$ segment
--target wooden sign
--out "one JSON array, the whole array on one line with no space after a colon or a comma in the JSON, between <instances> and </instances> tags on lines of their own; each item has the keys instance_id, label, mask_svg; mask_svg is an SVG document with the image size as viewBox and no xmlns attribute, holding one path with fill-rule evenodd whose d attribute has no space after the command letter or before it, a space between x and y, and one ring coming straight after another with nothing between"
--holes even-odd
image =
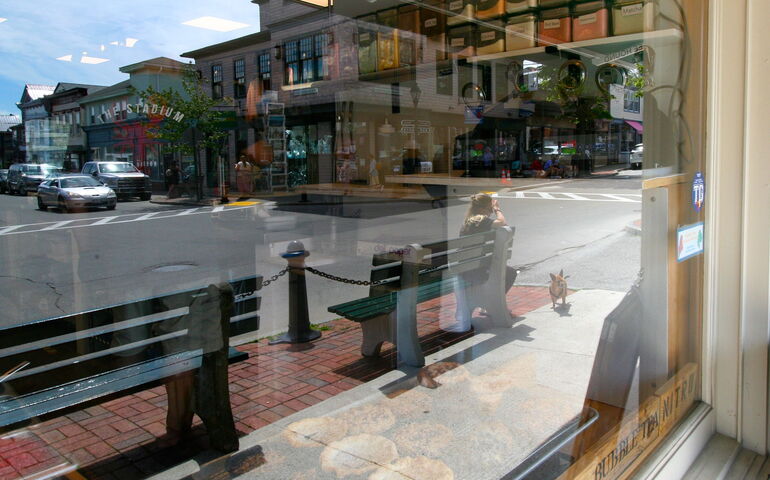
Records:
<instances>
[{"instance_id":1,"label":"wooden sign","mask_svg":"<svg viewBox=\"0 0 770 480\"><path fill-rule=\"evenodd\" d=\"M663 439L692 406L696 398L698 382L698 365L690 362L678 372L641 406L635 414L626 415L622 422L605 435L557 480L613 480L624 477L624 473L633 471L632 466L645 458L647 453Z\"/></svg>"}]
</instances>

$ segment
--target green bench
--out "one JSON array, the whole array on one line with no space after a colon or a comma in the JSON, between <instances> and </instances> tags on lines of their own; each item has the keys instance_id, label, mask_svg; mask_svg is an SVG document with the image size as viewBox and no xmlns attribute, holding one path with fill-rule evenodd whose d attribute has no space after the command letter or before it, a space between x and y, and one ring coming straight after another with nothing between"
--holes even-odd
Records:
<instances>
[{"instance_id":1,"label":"green bench","mask_svg":"<svg viewBox=\"0 0 770 480\"><path fill-rule=\"evenodd\" d=\"M256 330L259 323L261 277L257 276L78 313L0 329L0 418L0 432L5 432L155 386L193 374L192 387L182 391L182 410L189 408L201 417L207 429L212 448L223 451L237 450L238 442L230 407L227 374L227 364L246 360L248 355L229 346L229 336Z\"/></svg>"},{"instance_id":2,"label":"green bench","mask_svg":"<svg viewBox=\"0 0 770 480\"><path fill-rule=\"evenodd\" d=\"M378 356L383 342L388 341L397 345L398 361L414 366L422 366L426 363L419 343L416 318L417 304L454 292L457 298L456 331L470 330L471 313L475 307L484 307L496 325L510 325L510 315L505 298L505 278L506 264L510 254L514 230L509 227L501 227L491 231L424 245L409 245L400 251L373 255L370 280L373 284L367 297L328 307L328 311L361 324L363 336L361 351L364 356Z\"/></svg>"}]
</instances>

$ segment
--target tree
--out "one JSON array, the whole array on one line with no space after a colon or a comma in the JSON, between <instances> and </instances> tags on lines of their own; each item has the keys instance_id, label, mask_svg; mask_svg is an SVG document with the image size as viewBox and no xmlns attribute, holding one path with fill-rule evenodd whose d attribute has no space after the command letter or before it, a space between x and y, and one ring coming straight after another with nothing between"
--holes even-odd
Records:
<instances>
[{"instance_id":1,"label":"tree","mask_svg":"<svg viewBox=\"0 0 770 480\"><path fill-rule=\"evenodd\" d=\"M157 106L155 109L144 108L147 117L144 123L148 137L165 141L170 149L183 155L192 155L195 163L194 174L197 200L202 198L202 170L198 153L202 148L220 153L230 133L222 127L225 117L225 112L216 108L232 106L232 100L226 97L221 99L212 99L203 89L203 81L192 65L187 65L182 74L182 90L168 88L160 91L150 86L142 91L131 86L130 91L137 96L143 104Z\"/></svg>"}]
</instances>

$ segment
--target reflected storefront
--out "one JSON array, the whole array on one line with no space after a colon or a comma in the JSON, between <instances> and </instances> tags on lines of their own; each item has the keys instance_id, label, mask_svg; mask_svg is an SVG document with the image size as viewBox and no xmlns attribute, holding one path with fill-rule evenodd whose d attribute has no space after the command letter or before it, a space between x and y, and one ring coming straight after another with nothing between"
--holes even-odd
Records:
<instances>
[{"instance_id":1,"label":"reflected storefront","mask_svg":"<svg viewBox=\"0 0 770 480\"><path fill-rule=\"evenodd\" d=\"M765 58L748 48L757 28L744 34L743 56L729 54L725 0L252 0L240 23L207 25L208 17L184 23L185 28L206 28L219 34L184 41L185 49L119 68L130 79L105 87L64 83L18 105L25 113L27 163L66 163L71 172L86 160L131 162L158 184L152 203L120 202L110 214L85 208L62 220L74 200L88 202L90 192L68 192L66 175L38 179L53 196L49 206L34 198L0 195L0 289L5 291L0 341L0 430L10 432L0 458L13 458L20 445L42 452L24 468L8 460L7 478L75 472L89 479L126 466L125 477L281 478L602 480L681 477L715 431L756 455L754 472L767 471L767 333L766 304L769 221L748 210L749 203L768 199L759 156L728 162L737 147L756 153L757 107L737 108L739 95L768 102L739 58ZM724 88L728 75L715 62L740 72L746 92ZM745 0L741 8L763 10L758 0Z\"/></svg>"}]
</instances>

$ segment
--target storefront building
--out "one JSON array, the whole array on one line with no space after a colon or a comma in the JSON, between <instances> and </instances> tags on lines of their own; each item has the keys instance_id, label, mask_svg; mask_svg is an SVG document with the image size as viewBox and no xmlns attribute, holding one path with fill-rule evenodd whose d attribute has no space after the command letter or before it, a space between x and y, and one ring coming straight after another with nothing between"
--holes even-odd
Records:
<instances>
[{"instance_id":1,"label":"storefront building","mask_svg":"<svg viewBox=\"0 0 770 480\"><path fill-rule=\"evenodd\" d=\"M163 140L153 137L148 131L152 129L151 121L161 121L160 110L161 105L150 105L149 112L144 112L143 104L135 93L151 86L158 92L167 89L182 90L181 77L185 64L168 58L160 57L121 67L120 71L130 75L129 79L91 93L78 101L83 118L82 126L87 136L88 161L125 161L133 163L139 170L148 175L162 191L166 171L174 160L179 161L172 152L165 147ZM186 166L192 163L192 159L182 159ZM162 121L167 118L163 114Z\"/></svg>"}]
</instances>

